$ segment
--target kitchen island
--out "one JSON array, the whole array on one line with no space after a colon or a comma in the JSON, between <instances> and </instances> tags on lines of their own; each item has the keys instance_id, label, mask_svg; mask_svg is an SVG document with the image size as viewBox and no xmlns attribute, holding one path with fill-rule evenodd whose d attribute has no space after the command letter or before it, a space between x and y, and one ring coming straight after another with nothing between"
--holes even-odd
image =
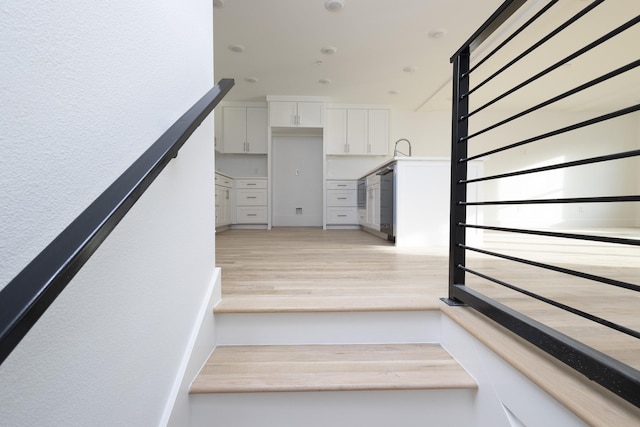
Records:
<instances>
[{"instance_id":1,"label":"kitchen island","mask_svg":"<svg viewBox=\"0 0 640 427\"><path fill-rule=\"evenodd\" d=\"M447 247L449 240L450 164L449 158L421 157L395 157L369 172L359 180L360 197L365 197L366 203L359 208L360 226L365 230L394 241L397 247ZM469 163L469 177L481 176L482 171L482 162L477 161ZM468 222L480 223L482 218L477 208L468 208ZM480 188L477 184L468 187L468 200L478 200Z\"/></svg>"}]
</instances>

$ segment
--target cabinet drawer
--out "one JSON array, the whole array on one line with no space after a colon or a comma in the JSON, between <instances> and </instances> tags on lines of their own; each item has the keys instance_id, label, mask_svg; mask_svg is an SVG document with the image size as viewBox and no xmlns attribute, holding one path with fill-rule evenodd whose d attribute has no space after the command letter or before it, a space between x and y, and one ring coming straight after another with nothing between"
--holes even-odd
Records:
<instances>
[{"instance_id":1,"label":"cabinet drawer","mask_svg":"<svg viewBox=\"0 0 640 427\"><path fill-rule=\"evenodd\" d=\"M330 190L354 190L358 187L356 181L332 181L328 180L327 183L327 189Z\"/></svg>"},{"instance_id":2,"label":"cabinet drawer","mask_svg":"<svg viewBox=\"0 0 640 427\"><path fill-rule=\"evenodd\" d=\"M267 194L266 189L239 189L236 193L236 202L238 206L247 206L266 205Z\"/></svg>"},{"instance_id":3,"label":"cabinet drawer","mask_svg":"<svg viewBox=\"0 0 640 427\"><path fill-rule=\"evenodd\" d=\"M327 206L357 206L357 197L356 190L327 190Z\"/></svg>"},{"instance_id":4,"label":"cabinet drawer","mask_svg":"<svg viewBox=\"0 0 640 427\"><path fill-rule=\"evenodd\" d=\"M266 206L239 206L236 210L236 222L239 224L261 224L267 222L267 210Z\"/></svg>"},{"instance_id":5,"label":"cabinet drawer","mask_svg":"<svg viewBox=\"0 0 640 427\"><path fill-rule=\"evenodd\" d=\"M267 181L265 180L249 180L243 179L241 180L236 180L236 188L241 189L266 189L267 187Z\"/></svg>"},{"instance_id":6,"label":"cabinet drawer","mask_svg":"<svg viewBox=\"0 0 640 427\"><path fill-rule=\"evenodd\" d=\"M215 185L220 186L231 188L233 184L233 180L232 179L225 176L219 174L215 174Z\"/></svg>"},{"instance_id":7,"label":"cabinet drawer","mask_svg":"<svg viewBox=\"0 0 640 427\"><path fill-rule=\"evenodd\" d=\"M357 207L327 207L327 224L358 224Z\"/></svg>"}]
</instances>

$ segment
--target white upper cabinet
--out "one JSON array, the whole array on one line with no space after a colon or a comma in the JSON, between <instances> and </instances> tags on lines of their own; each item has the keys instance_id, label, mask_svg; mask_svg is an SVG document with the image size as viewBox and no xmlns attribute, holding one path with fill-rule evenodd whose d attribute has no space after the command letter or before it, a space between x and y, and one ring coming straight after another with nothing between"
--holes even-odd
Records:
<instances>
[{"instance_id":1,"label":"white upper cabinet","mask_svg":"<svg viewBox=\"0 0 640 427\"><path fill-rule=\"evenodd\" d=\"M343 154L348 152L347 141L347 110L340 108L332 108L326 110L327 120L325 131L325 136L327 143L326 150L327 154Z\"/></svg>"},{"instance_id":2,"label":"white upper cabinet","mask_svg":"<svg viewBox=\"0 0 640 427\"><path fill-rule=\"evenodd\" d=\"M320 102L292 101L271 101L269 104L269 123L271 127L293 127L316 128L322 128L324 125L323 115L324 109L324 103Z\"/></svg>"},{"instance_id":3,"label":"white upper cabinet","mask_svg":"<svg viewBox=\"0 0 640 427\"><path fill-rule=\"evenodd\" d=\"M223 129L222 153L230 153L267 154L267 107L224 106L223 109Z\"/></svg>"},{"instance_id":4,"label":"white upper cabinet","mask_svg":"<svg viewBox=\"0 0 640 427\"><path fill-rule=\"evenodd\" d=\"M389 110L368 110L368 137L367 154L374 155L387 155L389 151Z\"/></svg>"},{"instance_id":5,"label":"white upper cabinet","mask_svg":"<svg viewBox=\"0 0 640 427\"><path fill-rule=\"evenodd\" d=\"M347 108L328 108L327 113L327 125L326 129L327 155L387 155L389 142L389 111L385 109Z\"/></svg>"},{"instance_id":6,"label":"white upper cabinet","mask_svg":"<svg viewBox=\"0 0 640 427\"><path fill-rule=\"evenodd\" d=\"M246 130L247 128L247 152L259 154L267 154L267 137L268 125L267 108L247 107L246 115L247 119Z\"/></svg>"},{"instance_id":7,"label":"white upper cabinet","mask_svg":"<svg viewBox=\"0 0 640 427\"><path fill-rule=\"evenodd\" d=\"M348 154L367 154L367 134L368 130L367 123L367 110L363 109L347 109L347 142Z\"/></svg>"}]
</instances>

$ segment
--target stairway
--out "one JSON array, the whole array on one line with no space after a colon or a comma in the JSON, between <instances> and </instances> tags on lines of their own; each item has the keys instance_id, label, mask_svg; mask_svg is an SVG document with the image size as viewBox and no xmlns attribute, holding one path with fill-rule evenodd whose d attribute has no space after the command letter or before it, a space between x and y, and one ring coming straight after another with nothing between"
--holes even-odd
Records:
<instances>
[{"instance_id":1,"label":"stairway","mask_svg":"<svg viewBox=\"0 0 640 427\"><path fill-rule=\"evenodd\" d=\"M222 299L214 311L214 322L203 322L203 336L212 337L217 346L191 386L187 413L176 426L279 426L400 426L513 427L527 425L557 425L577 427L588 425L637 425L638 409L612 398L589 381L471 309L447 306L439 301L446 278L446 257L435 253L402 252L377 240L370 240L365 233L331 233L314 230L276 230L268 234L230 231L221 234L217 259L226 273ZM201 352L198 367L205 358Z\"/></svg>"},{"instance_id":2,"label":"stairway","mask_svg":"<svg viewBox=\"0 0 640 427\"><path fill-rule=\"evenodd\" d=\"M473 403L477 390L476 382L441 346L441 317L439 297L446 279L446 258L429 258L411 253L401 253L388 242L357 230L330 231L282 228L269 231L230 230L218 235L216 262L223 268L222 300L214 309L216 348L190 388L191 426L277 427L310 426L450 426L473 425Z\"/></svg>"},{"instance_id":3,"label":"stairway","mask_svg":"<svg viewBox=\"0 0 640 427\"><path fill-rule=\"evenodd\" d=\"M256 301L245 297L243 305L231 298L224 299L215 310L217 347L191 386L192 427L216 425L225 426L375 426L456 426L473 424L473 401L477 386L475 380L439 345L440 311L434 301L417 310L414 302L404 310L397 305L374 310L356 302L361 310L313 307L307 311L273 301L269 310L269 297L258 297Z\"/></svg>"}]
</instances>

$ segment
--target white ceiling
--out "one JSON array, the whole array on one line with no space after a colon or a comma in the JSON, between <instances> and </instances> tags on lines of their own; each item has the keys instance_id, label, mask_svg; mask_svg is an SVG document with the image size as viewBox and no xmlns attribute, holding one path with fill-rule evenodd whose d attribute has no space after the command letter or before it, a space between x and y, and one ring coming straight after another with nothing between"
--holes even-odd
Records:
<instances>
[{"instance_id":1,"label":"white ceiling","mask_svg":"<svg viewBox=\"0 0 640 427\"><path fill-rule=\"evenodd\" d=\"M327 96L333 103L384 104L407 110L444 110L450 107L450 81L452 70L449 58L490 15L502 4L504 0L344 0L344 8L336 13L325 9L325 0L216 0L224 6L214 8L215 80L231 76L237 83L225 100L232 101L263 101L267 95ZM603 14L609 17L615 12L625 21L638 13L639 0L609 0L600 8L609 7ZM640 99L637 82L638 73L626 78L619 91L632 101ZM554 8L563 12L565 19L589 3L584 0L561 0ZM640 57L637 43L624 43L625 59ZM531 0L521 10L531 13L548 1ZM579 76L575 69L588 70L593 67L573 67L566 81L575 81ZM564 51L573 52L571 41L578 40L575 34L564 38L568 47ZM228 49L231 44L243 45L245 51L237 54ZM523 67L532 69L530 60L521 66L519 77L504 80L521 81ZM334 55L322 54L321 49L328 46L336 47ZM592 21L581 28L580 32L588 34L593 26ZM444 31L444 36L435 39L429 35L435 31ZM407 66L416 67L414 72L402 71ZM320 79L331 79L331 84L321 84ZM257 78L257 83L246 82L246 78ZM550 19L548 25L556 25L558 21ZM540 56L531 59L539 61Z\"/></svg>"}]
</instances>

